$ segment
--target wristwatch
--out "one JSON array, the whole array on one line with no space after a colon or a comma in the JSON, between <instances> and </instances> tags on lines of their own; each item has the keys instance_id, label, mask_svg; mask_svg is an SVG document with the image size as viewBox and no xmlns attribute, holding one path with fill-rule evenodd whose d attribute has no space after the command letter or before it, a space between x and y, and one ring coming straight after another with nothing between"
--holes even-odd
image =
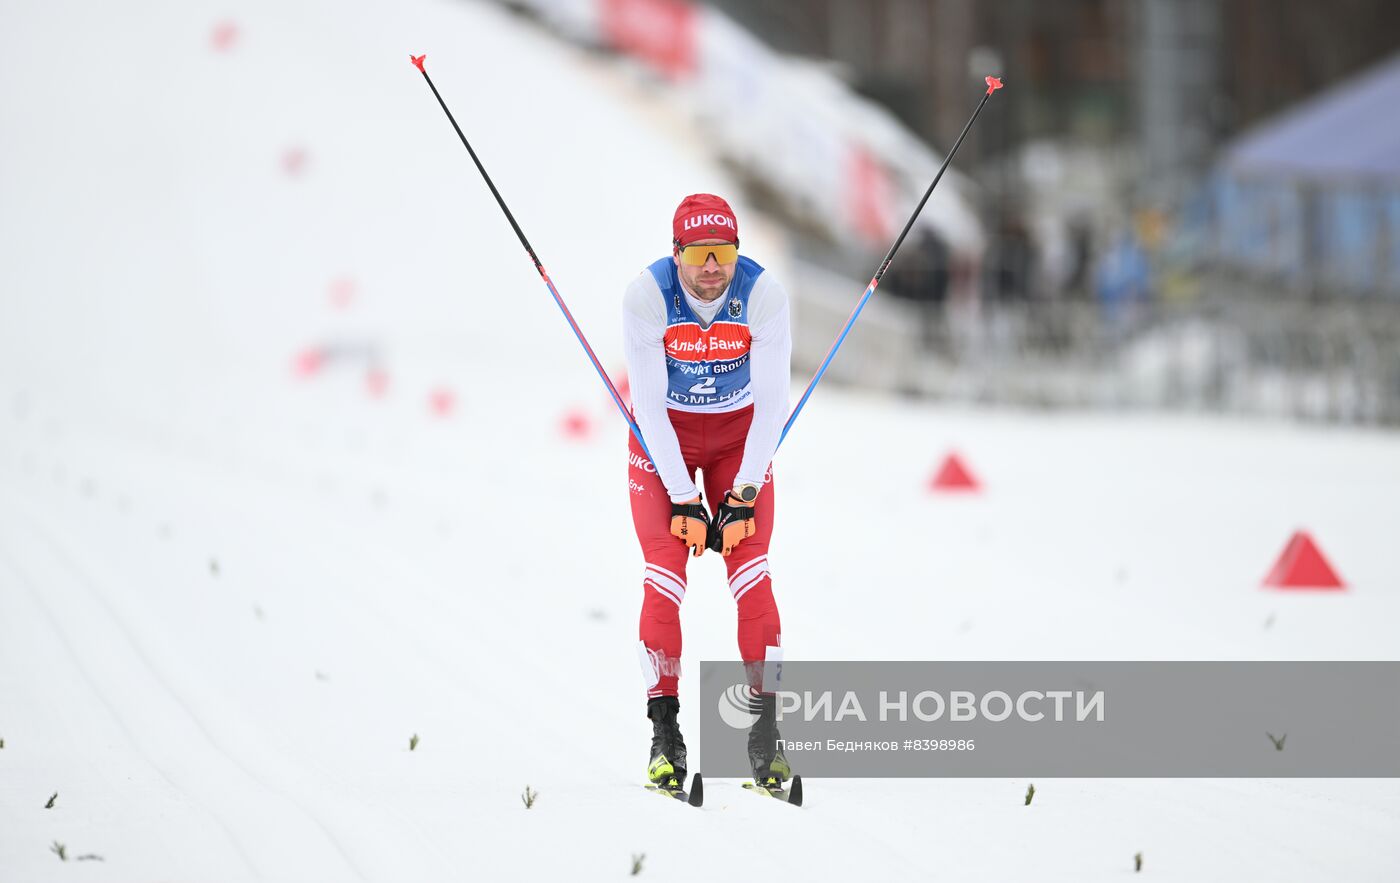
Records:
<instances>
[{"instance_id":1,"label":"wristwatch","mask_svg":"<svg viewBox=\"0 0 1400 883\"><path fill-rule=\"evenodd\" d=\"M757 484L749 483L736 485L729 494L746 504L752 504L756 499L760 489Z\"/></svg>"}]
</instances>

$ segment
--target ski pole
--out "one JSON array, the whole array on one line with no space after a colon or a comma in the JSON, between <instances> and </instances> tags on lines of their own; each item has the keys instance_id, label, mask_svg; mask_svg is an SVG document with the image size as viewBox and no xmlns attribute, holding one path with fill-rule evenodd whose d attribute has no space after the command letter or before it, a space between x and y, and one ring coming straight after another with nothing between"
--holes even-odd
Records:
<instances>
[{"instance_id":1,"label":"ski pole","mask_svg":"<svg viewBox=\"0 0 1400 883\"><path fill-rule=\"evenodd\" d=\"M579 342L639 444L648 460L652 459L635 419L622 400L616 389L557 290L517 222L426 71L424 64L426 55L410 56L411 61L423 76L496 200Z\"/></svg>"},{"instance_id":2,"label":"ski pole","mask_svg":"<svg viewBox=\"0 0 1400 883\"><path fill-rule=\"evenodd\" d=\"M971 127L992 94L1003 85L999 78L986 76L987 90L942 163L937 173L892 246L882 261L874 276L832 345L826 354L819 368L784 426L778 442L780 446L835 355L890 265L895 255Z\"/></svg>"}]
</instances>

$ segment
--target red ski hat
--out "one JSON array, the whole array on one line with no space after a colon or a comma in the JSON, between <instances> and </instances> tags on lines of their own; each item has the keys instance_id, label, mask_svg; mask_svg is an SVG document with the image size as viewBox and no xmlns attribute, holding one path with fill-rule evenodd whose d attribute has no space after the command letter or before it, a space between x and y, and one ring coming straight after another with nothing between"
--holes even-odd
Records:
<instances>
[{"instance_id":1,"label":"red ski hat","mask_svg":"<svg viewBox=\"0 0 1400 883\"><path fill-rule=\"evenodd\" d=\"M677 247L682 247L703 239L721 239L738 244L737 221L731 208L725 200L712 194L693 194L684 198L677 208L673 217L673 244Z\"/></svg>"}]
</instances>

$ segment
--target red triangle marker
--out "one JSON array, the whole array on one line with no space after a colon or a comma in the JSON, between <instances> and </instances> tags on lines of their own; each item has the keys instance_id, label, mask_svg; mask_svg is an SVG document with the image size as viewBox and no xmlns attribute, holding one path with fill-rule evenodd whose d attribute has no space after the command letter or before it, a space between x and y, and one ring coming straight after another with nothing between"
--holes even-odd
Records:
<instances>
[{"instance_id":1,"label":"red triangle marker","mask_svg":"<svg viewBox=\"0 0 1400 883\"><path fill-rule=\"evenodd\" d=\"M567 438L573 440L582 440L588 438L592 432L592 422L587 413L582 408L573 408L566 412L561 419L559 426L561 433Z\"/></svg>"},{"instance_id":2,"label":"red triangle marker","mask_svg":"<svg viewBox=\"0 0 1400 883\"><path fill-rule=\"evenodd\" d=\"M1339 590L1347 588L1309 534L1305 531L1297 531L1290 539L1283 552L1264 581L1265 586L1283 589L1310 589Z\"/></svg>"},{"instance_id":3,"label":"red triangle marker","mask_svg":"<svg viewBox=\"0 0 1400 883\"><path fill-rule=\"evenodd\" d=\"M456 406L456 397L452 390L446 387L438 387L431 391L429 398L429 406L432 413L438 417L445 418L451 415Z\"/></svg>"},{"instance_id":4,"label":"red triangle marker","mask_svg":"<svg viewBox=\"0 0 1400 883\"><path fill-rule=\"evenodd\" d=\"M928 486L930 490L939 491L975 491L980 490L980 484L963 462L955 451L947 455L937 473L930 479Z\"/></svg>"},{"instance_id":5,"label":"red triangle marker","mask_svg":"<svg viewBox=\"0 0 1400 883\"><path fill-rule=\"evenodd\" d=\"M373 398L383 398L387 391L389 383L388 373L381 367L371 367L366 372L364 380L367 394Z\"/></svg>"},{"instance_id":6,"label":"red triangle marker","mask_svg":"<svg viewBox=\"0 0 1400 883\"><path fill-rule=\"evenodd\" d=\"M324 365L325 357L324 353L317 347L310 347L295 355L293 361L293 372L299 377L305 378L317 374Z\"/></svg>"},{"instance_id":7,"label":"red triangle marker","mask_svg":"<svg viewBox=\"0 0 1400 883\"><path fill-rule=\"evenodd\" d=\"M284 151L281 160L283 171L289 176L296 177L304 172L308 159L307 151L299 146L293 146Z\"/></svg>"},{"instance_id":8,"label":"red triangle marker","mask_svg":"<svg viewBox=\"0 0 1400 883\"><path fill-rule=\"evenodd\" d=\"M355 296L356 288L354 280L348 277L337 277L331 281L328 290L329 301L334 308L343 310L349 307Z\"/></svg>"},{"instance_id":9,"label":"red triangle marker","mask_svg":"<svg viewBox=\"0 0 1400 883\"><path fill-rule=\"evenodd\" d=\"M211 46L215 51L226 52L233 48L239 37L238 27L234 22L226 20L217 24L211 32L210 37Z\"/></svg>"}]
</instances>

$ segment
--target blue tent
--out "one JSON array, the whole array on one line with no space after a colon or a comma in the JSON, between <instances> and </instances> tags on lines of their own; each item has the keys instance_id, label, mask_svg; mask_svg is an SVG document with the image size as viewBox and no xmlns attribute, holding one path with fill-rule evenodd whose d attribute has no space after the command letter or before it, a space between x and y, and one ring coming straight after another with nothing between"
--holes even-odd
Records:
<instances>
[{"instance_id":1,"label":"blue tent","mask_svg":"<svg viewBox=\"0 0 1400 883\"><path fill-rule=\"evenodd\" d=\"M1392 58L1260 125L1234 141L1226 150L1225 167L1232 173L1301 176L1316 178L1386 178L1400 183L1400 53Z\"/></svg>"},{"instance_id":2,"label":"blue tent","mask_svg":"<svg viewBox=\"0 0 1400 883\"><path fill-rule=\"evenodd\" d=\"M1218 255L1226 263L1265 274L1295 287L1337 293L1400 292L1400 59L1399 55L1266 122L1235 140L1224 151L1214 186Z\"/></svg>"}]
</instances>

